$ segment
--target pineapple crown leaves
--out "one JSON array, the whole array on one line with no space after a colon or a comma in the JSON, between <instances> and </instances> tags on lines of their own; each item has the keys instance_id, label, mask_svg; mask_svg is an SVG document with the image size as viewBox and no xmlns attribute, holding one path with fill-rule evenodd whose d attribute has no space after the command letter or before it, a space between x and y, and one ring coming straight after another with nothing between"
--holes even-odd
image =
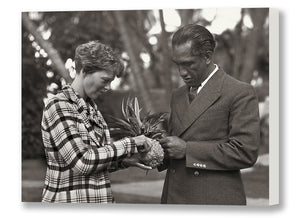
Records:
<instances>
[{"instance_id":1,"label":"pineapple crown leaves","mask_svg":"<svg viewBox=\"0 0 300 218\"><path fill-rule=\"evenodd\" d=\"M135 136L137 135L135 131L132 128L131 124L126 120L125 120L108 115L107 114L106 118L108 122L110 129L111 133L113 133L113 134L118 132L122 132L127 134L127 136Z\"/></svg>"},{"instance_id":2,"label":"pineapple crown leaves","mask_svg":"<svg viewBox=\"0 0 300 218\"><path fill-rule=\"evenodd\" d=\"M155 126L162 122L166 120L167 114L168 113L162 112L161 112L150 114L150 112L144 117L143 122L144 123L148 123L152 125L152 126L155 125Z\"/></svg>"},{"instance_id":3,"label":"pineapple crown leaves","mask_svg":"<svg viewBox=\"0 0 300 218\"><path fill-rule=\"evenodd\" d=\"M167 113L163 112L158 112L160 113L155 113L150 115L150 113L143 119L143 123L144 131L147 132L155 132L155 130L162 130L158 128L158 125L166 120Z\"/></svg>"},{"instance_id":4,"label":"pineapple crown leaves","mask_svg":"<svg viewBox=\"0 0 300 218\"><path fill-rule=\"evenodd\" d=\"M126 103L124 99L122 101L122 113L125 119L129 122L134 122L139 126L137 127L141 128L142 124L140 117L140 113L142 109L140 109L137 97L133 98L134 99L127 98Z\"/></svg>"},{"instance_id":5,"label":"pineapple crown leaves","mask_svg":"<svg viewBox=\"0 0 300 218\"><path fill-rule=\"evenodd\" d=\"M135 136L143 134L148 137L155 139L160 138L165 131L158 125L165 121L167 113L162 112L150 114L149 111L146 116L141 120L140 113L142 109L140 108L139 103L137 97L132 98L122 99L122 112L124 119L117 118L109 116L109 124L112 133L116 133L120 134L121 133L128 134L128 136Z\"/></svg>"}]
</instances>

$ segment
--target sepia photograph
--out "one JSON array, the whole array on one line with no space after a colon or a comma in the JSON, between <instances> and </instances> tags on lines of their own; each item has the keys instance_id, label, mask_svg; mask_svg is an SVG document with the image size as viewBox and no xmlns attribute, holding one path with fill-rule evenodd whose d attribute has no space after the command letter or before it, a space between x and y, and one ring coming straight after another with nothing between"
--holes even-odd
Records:
<instances>
[{"instance_id":1,"label":"sepia photograph","mask_svg":"<svg viewBox=\"0 0 300 218\"><path fill-rule=\"evenodd\" d=\"M269 115L271 62L270 22L272 13L270 8L198 8L190 9L99 10L49 11L21 11L21 18L21 151L21 202L63 203L81 203L208 205L270 206L270 176Z\"/></svg>"}]
</instances>

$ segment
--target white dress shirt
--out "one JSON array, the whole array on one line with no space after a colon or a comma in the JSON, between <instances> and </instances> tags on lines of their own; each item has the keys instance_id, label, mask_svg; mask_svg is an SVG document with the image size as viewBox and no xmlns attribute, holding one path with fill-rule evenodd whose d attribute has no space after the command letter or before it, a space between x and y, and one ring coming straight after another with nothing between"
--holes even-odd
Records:
<instances>
[{"instance_id":1,"label":"white dress shirt","mask_svg":"<svg viewBox=\"0 0 300 218\"><path fill-rule=\"evenodd\" d=\"M218 72L219 68L215 63L214 66L215 64L215 68L209 76L202 82L197 91L197 94L199 94L199 93L204 86L208 81L216 72L217 70Z\"/></svg>"}]
</instances>

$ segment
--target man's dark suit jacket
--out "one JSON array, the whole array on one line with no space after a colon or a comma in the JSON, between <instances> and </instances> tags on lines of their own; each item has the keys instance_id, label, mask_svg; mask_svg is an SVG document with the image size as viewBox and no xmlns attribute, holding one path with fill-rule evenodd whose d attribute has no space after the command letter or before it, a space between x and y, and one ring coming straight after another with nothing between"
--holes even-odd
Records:
<instances>
[{"instance_id":1,"label":"man's dark suit jacket","mask_svg":"<svg viewBox=\"0 0 300 218\"><path fill-rule=\"evenodd\" d=\"M179 137L187 142L186 153L186 157L180 160L170 159L166 159L165 167L168 169L166 175L161 202L169 204L201 204L242 205L246 204L246 199L240 169L251 167L256 162L258 154L260 132L259 119L258 102L254 88L250 85L239 81L229 76L221 69L214 74L202 89L193 102L189 105L188 96L188 87L184 86L174 91L171 100L171 111L170 120L171 134Z\"/></svg>"}]
</instances>

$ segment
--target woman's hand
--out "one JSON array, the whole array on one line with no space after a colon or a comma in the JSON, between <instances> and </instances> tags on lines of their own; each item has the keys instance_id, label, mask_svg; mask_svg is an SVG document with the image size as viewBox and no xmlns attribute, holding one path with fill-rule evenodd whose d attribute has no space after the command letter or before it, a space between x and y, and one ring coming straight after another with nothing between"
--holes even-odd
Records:
<instances>
[{"instance_id":1,"label":"woman's hand","mask_svg":"<svg viewBox=\"0 0 300 218\"><path fill-rule=\"evenodd\" d=\"M143 135L141 135L131 138L136 142L134 143L138 146L137 147L139 153L144 153L148 152L151 148L151 143L149 138Z\"/></svg>"},{"instance_id":2,"label":"woman's hand","mask_svg":"<svg viewBox=\"0 0 300 218\"><path fill-rule=\"evenodd\" d=\"M122 164L127 167L133 166L136 167L140 168L144 170L151 170L152 168L152 167L145 165L139 161L138 157L136 156L138 155L133 155L133 156L126 158L125 157L122 161Z\"/></svg>"}]
</instances>

